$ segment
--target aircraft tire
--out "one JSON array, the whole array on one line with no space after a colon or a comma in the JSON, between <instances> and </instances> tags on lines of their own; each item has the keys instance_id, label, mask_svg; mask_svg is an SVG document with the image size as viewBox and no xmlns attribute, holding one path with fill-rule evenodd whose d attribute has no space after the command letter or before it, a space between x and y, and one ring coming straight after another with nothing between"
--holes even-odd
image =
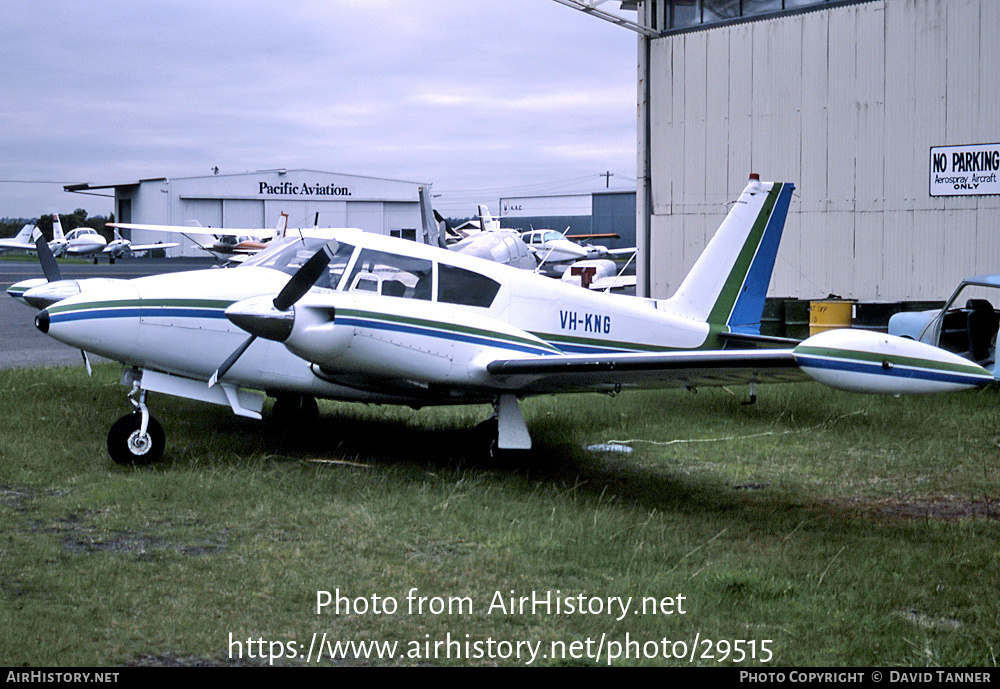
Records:
<instances>
[{"instance_id":1,"label":"aircraft tire","mask_svg":"<svg viewBox=\"0 0 1000 689\"><path fill-rule=\"evenodd\" d=\"M499 449L498 440L498 423L496 417L492 417L477 425L474 430L474 435L476 444L479 451L483 452L486 458L490 460L500 459L504 453Z\"/></svg>"},{"instance_id":2,"label":"aircraft tire","mask_svg":"<svg viewBox=\"0 0 1000 689\"><path fill-rule=\"evenodd\" d=\"M310 428L317 423L319 416L318 406L315 398L310 395L288 394L281 394L276 397L272 410L272 422L284 428Z\"/></svg>"},{"instance_id":3,"label":"aircraft tire","mask_svg":"<svg viewBox=\"0 0 1000 689\"><path fill-rule=\"evenodd\" d=\"M109 454L114 462L121 465L143 466L155 463L161 458L165 444L165 434L161 424L151 416L149 418L146 437L139 436L142 414L135 412L124 416L112 425L107 438L107 446Z\"/></svg>"}]
</instances>

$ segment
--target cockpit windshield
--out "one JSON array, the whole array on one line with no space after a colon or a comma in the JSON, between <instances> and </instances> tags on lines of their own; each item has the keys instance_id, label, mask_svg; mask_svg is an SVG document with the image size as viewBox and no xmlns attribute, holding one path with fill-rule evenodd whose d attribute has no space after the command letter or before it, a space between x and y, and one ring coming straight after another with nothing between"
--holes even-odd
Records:
<instances>
[{"instance_id":1,"label":"cockpit windshield","mask_svg":"<svg viewBox=\"0 0 1000 689\"><path fill-rule=\"evenodd\" d=\"M244 262L243 266L265 267L292 275L330 240L313 237L299 238L287 237ZM333 241L334 253L323 276L315 283L316 287L335 289L349 262L355 246L342 242Z\"/></svg>"},{"instance_id":2,"label":"cockpit windshield","mask_svg":"<svg viewBox=\"0 0 1000 689\"><path fill-rule=\"evenodd\" d=\"M325 272L314 285L321 288L336 289L340 286L344 291L373 293L383 296L399 297L489 309L501 288L500 282L472 270L410 255L392 253L371 248L360 248L348 278L343 278L355 252L355 245L314 237L287 237L273 242L271 246L245 261L242 266L265 267L292 275L297 271L326 244L330 243L334 253Z\"/></svg>"}]
</instances>

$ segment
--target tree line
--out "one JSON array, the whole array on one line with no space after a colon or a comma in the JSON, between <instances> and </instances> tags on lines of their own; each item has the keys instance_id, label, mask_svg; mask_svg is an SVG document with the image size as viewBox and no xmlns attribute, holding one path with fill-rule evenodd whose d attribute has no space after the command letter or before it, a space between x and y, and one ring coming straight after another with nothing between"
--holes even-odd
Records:
<instances>
[{"instance_id":1,"label":"tree line","mask_svg":"<svg viewBox=\"0 0 1000 689\"><path fill-rule=\"evenodd\" d=\"M98 215L90 217L85 209L79 208L70 214L59 214L60 222L64 233L68 233L72 230L81 227L88 227L96 230L110 240L114 234L109 230L105 232L105 224L114 221L114 215L107 217ZM43 233L47 241L52 240L53 214L44 214L35 219L13 218L0 218L0 237L6 238L15 236L25 224L32 224L37 226Z\"/></svg>"}]
</instances>

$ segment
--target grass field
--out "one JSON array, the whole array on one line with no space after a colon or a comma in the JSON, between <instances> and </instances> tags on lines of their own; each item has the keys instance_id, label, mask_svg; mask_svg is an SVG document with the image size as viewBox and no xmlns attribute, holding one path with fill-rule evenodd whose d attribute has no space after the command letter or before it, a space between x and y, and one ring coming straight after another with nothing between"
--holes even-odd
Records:
<instances>
[{"instance_id":1,"label":"grass field","mask_svg":"<svg viewBox=\"0 0 1000 689\"><path fill-rule=\"evenodd\" d=\"M415 410L322 403L320 425L309 436L233 416L228 409L158 395L150 401L168 436L164 462L150 469L113 466L104 447L108 426L128 409L116 367L96 367L93 380L80 369L0 370L0 665L190 665L317 664L347 665L514 665L995 666L1000 649L1000 400L996 391L901 399L847 395L810 385L762 387L757 405L741 406L742 389L539 398L523 404L536 449L515 458L489 462L479 456L472 430L487 408ZM632 452L587 450L613 441Z\"/></svg>"}]
</instances>

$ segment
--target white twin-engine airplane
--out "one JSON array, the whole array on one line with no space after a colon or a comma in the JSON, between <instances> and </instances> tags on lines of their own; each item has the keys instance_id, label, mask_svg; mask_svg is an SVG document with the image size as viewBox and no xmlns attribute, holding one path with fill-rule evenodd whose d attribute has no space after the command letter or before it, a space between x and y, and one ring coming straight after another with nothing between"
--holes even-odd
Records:
<instances>
[{"instance_id":1,"label":"white twin-engine airplane","mask_svg":"<svg viewBox=\"0 0 1000 689\"><path fill-rule=\"evenodd\" d=\"M97 264L97 254L102 253L107 245L107 240L94 229L87 227L82 227L75 229L64 235L58 214L53 214L53 239L48 245L55 256L68 256L77 257L90 256Z\"/></svg>"},{"instance_id":2,"label":"white twin-engine airplane","mask_svg":"<svg viewBox=\"0 0 1000 689\"><path fill-rule=\"evenodd\" d=\"M164 429L149 415L147 392L158 392L230 406L237 415L259 418L267 395L275 397L274 414L316 415L315 398L414 406L491 403L495 413L486 421L491 449L529 449L532 443L517 400L530 395L748 383L753 396L757 382L814 379L841 389L894 394L955 390L993 382L993 375L978 365L927 344L860 330L830 331L774 349L731 349L735 346L775 340L758 335L763 304L793 188L789 183L761 183L754 175L713 238L671 299L658 300L592 292L525 271L434 247L355 230L327 230L324 237L287 235L237 268L157 275L130 280L99 279L13 285L9 292L40 309L35 324L43 332L71 346L121 362L134 411L113 424L108 437L109 452L117 463L148 463L160 457L164 447Z\"/></svg>"}]
</instances>

